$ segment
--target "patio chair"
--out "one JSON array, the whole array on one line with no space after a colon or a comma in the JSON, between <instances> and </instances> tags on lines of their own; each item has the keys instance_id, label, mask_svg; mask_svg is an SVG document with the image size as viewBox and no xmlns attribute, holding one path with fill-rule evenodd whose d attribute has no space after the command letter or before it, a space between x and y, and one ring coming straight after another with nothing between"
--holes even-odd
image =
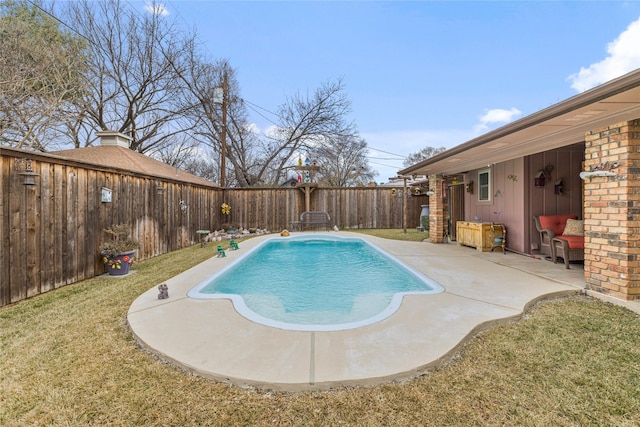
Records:
<instances>
[{"instance_id":1,"label":"patio chair","mask_svg":"<svg viewBox=\"0 0 640 427\"><path fill-rule=\"evenodd\" d=\"M571 214L566 214L562 215L547 215L535 216L533 217L536 228L540 235L540 254L547 257L551 257L552 253L552 247L551 249L552 240L556 237L560 237L565 229L567 219L576 219L576 216Z\"/></svg>"},{"instance_id":2,"label":"patio chair","mask_svg":"<svg viewBox=\"0 0 640 427\"><path fill-rule=\"evenodd\" d=\"M552 259L554 263L557 263L557 258L560 257L563 259L566 269L570 269L570 261L584 261L584 236L563 236L561 237L557 237L552 240Z\"/></svg>"},{"instance_id":3,"label":"patio chair","mask_svg":"<svg viewBox=\"0 0 640 427\"><path fill-rule=\"evenodd\" d=\"M232 239L231 239L229 244L230 246L230 250L238 250L239 248L238 244Z\"/></svg>"}]
</instances>

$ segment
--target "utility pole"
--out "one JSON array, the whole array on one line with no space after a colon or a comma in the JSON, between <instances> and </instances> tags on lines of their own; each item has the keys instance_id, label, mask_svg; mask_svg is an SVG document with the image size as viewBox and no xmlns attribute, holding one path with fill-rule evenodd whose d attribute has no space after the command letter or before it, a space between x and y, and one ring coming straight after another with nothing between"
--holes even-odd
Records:
<instances>
[{"instance_id":1,"label":"utility pole","mask_svg":"<svg viewBox=\"0 0 640 427\"><path fill-rule=\"evenodd\" d=\"M227 72L225 68L223 75L222 112L222 119L221 142L221 162L220 181L220 185L223 189L226 185L225 181L226 171L226 155L227 147L226 143L227 123L227 100L228 96L227 93L228 89L227 78Z\"/></svg>"}]
</instances>

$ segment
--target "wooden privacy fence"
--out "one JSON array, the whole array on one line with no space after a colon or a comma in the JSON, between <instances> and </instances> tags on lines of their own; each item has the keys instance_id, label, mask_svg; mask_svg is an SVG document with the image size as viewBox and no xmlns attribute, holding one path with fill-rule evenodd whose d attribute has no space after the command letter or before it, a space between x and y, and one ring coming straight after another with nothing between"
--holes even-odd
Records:
<instances>
[{"instance_id":1,"label":"wooden privacy fence","mask_svg":"<svg viewBox=\"0 0 640 427\"><path fill-rule=\"evenodd\" d=\"M135 259L141 260L189 246L198 241L197 229L217 230L224 223L233 223L246 228L255 227L277 232L290 226L291 221L297 220L304 209L304 194L297 188L223 189L148 175L134 174L125 170L98 167L54 156L0 147L0 306L10 304L105 272L99 252L105 237L104 229L115 224L126 223L131 227L133 237L141 243ZM360 188L317 188L311 196L311 210L327 211L331 217L331 224L342 228L402 228L403 200L386 187ZM407 198L408 227L418 227L422 204L428 204L427 196L416 196ZM27 157L36 176L34 185L25 185L24 162ZM102 201L102 187L111 190L111 202ZM223 201L231 205L231 213L225 216L220 209Z\"/></svg>"},{"instance_id":2,"label":"wooden privacy fence","mask_svg":"<svg viewBox=\"0 0 640 427\"><path fill-rule=\"evenodd\" d=\"M399 191L396 196L392 195L393 189L388 187L358 187L356 188L317 188L311 195L311 210L328 212L331 218L330 226L337 225L340 229L355 228L403 228L403 200ZM246 189L224 189L224 201L232 207L229 217L224 216L221 220L247 228L263 228L278 232L291 227L291 221L297 221L305 208L304 195L299 189L293 188L276 189L272 188L250 188ZM416 227L420 225L421 205L428 204L428 198L424 196L413 196L407 198L408 227Z\"/></svg>"}]
</instances>

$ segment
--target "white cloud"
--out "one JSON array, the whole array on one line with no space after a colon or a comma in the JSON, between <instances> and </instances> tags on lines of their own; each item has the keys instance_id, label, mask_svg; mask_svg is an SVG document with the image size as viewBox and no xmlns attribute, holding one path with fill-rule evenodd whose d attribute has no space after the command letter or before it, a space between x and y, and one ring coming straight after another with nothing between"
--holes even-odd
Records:
<instances>
[{"instance_id":1,"label":"white cloud","mask_svg":"<svg viewBox=\"0 0 640 427\"><path fill-rule=\"evenodd\" d=\"M516 116L521 116L522 112L518 109L514 107L508 110L502 109L498 109L486 110L484 115L479 118L479 123L475 125L474 129L476 133L480 133L488 130L490 125L495 124L502 124L511 122Z\"/></svg>"},{"instance_id":2,"label":"white cloud","mask_svg":"<svg viewBox=\"0 0 640 427\"><path fill-rule=\"evenodd\" d=\"M250 123L246 125L246 130L251 133L259 135L261 132L260 128L254 123Z\"/></svg>"},{"instance_id":3,"label":"white cloud","mask_svg":"<svg viewBox=\"0 0 640 427\"><path fill-rule=\"evenodd\" d=\"M579 72L569 76L567 80L571 81L571 87L575 89L579 92L582 92L606 82L610 80L621 76L640 67L640 17L633 22L612 42L607 45L608 56L601 61L593 64L586 68L582 67Z\"/></svg>"},{"instance_id":4,"label":"white cloud","mask_svg":"<svg viewBox=\"0 0 640 427\"><path fill-rule=\"evenodd\" d=\"M277 139L283 138L282 137L282 129L278 126L274 125L270 125L265 128L266 129L260 129L261 133L270 138Z\"/></svg>"},{"instance_id":5,"label":"white cloud","mask_svg":"<svg viewBox=\"0 0 640 427\"><path fill-rule=\"evenodd\" d=\"M161 3L154 3L156 2L150 3L149 2L145 4L145 9L146 11L155 15L164 16L168 16L169 12L165 5Z\"/></svg>"}]
</instances>

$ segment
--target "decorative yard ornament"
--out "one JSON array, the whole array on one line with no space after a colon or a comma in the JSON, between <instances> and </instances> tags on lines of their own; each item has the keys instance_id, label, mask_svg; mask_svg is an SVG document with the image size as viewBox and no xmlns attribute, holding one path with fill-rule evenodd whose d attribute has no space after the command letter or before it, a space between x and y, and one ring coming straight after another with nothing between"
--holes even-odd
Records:
<instances>
[{"instance_id":1,"label":"decorative yard ornament","mask_svg":"<svg viewBox=\"0 0 640 427\"><path fill-rule=\"evenodd\" d=\"M534 185L537 187L544 187L546 183L547 180L551 180L551 174L554 169L554 166L549 164L545 168L538 171L536 173L534 177Z\"/></svg>"},{"instance_id":2,"label":"decorative yard ornament","mask_svg":"<svg viewBox=\"0 0 640 427\"><path fill-rule=\"evenodd\" d=\"M226 257L226 253L220 244L219 246L218 244L217 249L217 258Z\"/></svg>"},{"instance_id":3,"label":"decorative yard ornament","mask_svg":"<svg viewBox=\"0 0 640 427\"><path fill-rule=\"evenodd\" d=\"M165 299L169 298L168 290L168 286L164 283L158 286L159 293L158 295L158 299Z\"/></svg>"}]
</instances>

